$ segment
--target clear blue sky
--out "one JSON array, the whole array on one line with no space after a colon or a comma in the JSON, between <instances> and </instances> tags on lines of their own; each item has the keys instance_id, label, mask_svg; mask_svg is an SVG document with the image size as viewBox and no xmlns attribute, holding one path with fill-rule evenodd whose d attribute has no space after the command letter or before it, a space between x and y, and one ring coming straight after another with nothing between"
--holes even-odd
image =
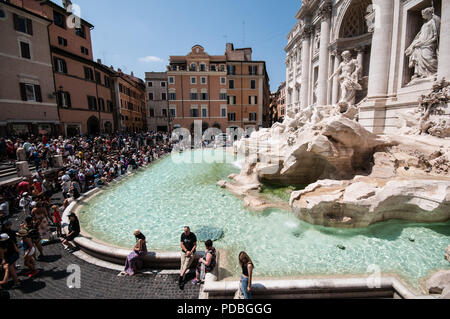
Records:
<instances>
[{"instance_id":1,"label":"clear blue sky","mask_svg":"<svg viewBox=\"0 0 450 319\"><path fill-rule=\"evenodd\" d=\"M213 55L225 54L225 42L232 42L237 47L251 47L253 51L253 59L266 61L272 91L276 90L281 82L285 80L285 55L284 48L287 44L286 36L296 23L295 15L301 4L301 0L230 0L226 1L208 0L130 0L126 1L110 0L71 0L81 8L81 17L96 26L92 32L94 59L100 58L108 66L113 65L115 69L120 68L127 73L134 71L135 75L144 79L145 72L164 71L170 55L186 55L194 44L201 44L207 53ZM61 5L62 0L52 0Z\"/></svg>"}]
</instances>

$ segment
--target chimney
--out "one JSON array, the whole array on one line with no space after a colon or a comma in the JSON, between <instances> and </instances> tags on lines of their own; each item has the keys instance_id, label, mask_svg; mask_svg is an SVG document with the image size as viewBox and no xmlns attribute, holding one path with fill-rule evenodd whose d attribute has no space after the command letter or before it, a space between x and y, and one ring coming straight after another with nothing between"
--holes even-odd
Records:
<instances>
[{"instance_id":1,"label":"chimney","mask_svg":"<svg viewBox=\"0 0 450 319\"><path fill-rule=\"evenodd\" d=\"M227 43L226 46L226 52L229 52L234 51L234 47L233 43Z\"/></svg>"},{"instance_id":2,"label":"chimney","mask_svg":"<svg viewBox=\"0 0 450 319\"><path fill-rule=\"evenodd\" d=\"M131 73L131 77L134 77L134 74L132 70Z\"/></svg>"},{"instance_id":3,"label":"chimney","mask_svg":"<svg viewBox=\"0 0 450 319\"><path fill-rule=\"evenodd\" d=\"M72 2L69 0L63 0L62 3L65 10L67 11L67 8L70 6L68 5L72 5Z\"/></svg>"},{"instance_id":4,"label":"chimney","mask_svg":"<svg viewBox=\"0 0 450 319\"><path fill-rule=\"evenodd\" d=\"M101 59L97 59L97 62L98 64L102 64L102 60Z\"/></svg>"}]
</instances>

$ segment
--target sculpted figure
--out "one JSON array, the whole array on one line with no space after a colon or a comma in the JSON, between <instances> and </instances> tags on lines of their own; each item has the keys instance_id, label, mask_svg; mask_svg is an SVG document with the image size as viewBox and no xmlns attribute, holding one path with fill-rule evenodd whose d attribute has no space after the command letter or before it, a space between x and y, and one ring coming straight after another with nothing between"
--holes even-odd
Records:
<instances>
[{"instance_id":1,"label":"sculpted figure","mask_svg":"<svg viewBox=\"0 0 450 319\"><path fill-rule=\"evenodd\" d=\"M329 79L330 82L335 76L339 75L339 79L341 91L341 96L339 104L355 105L356 91L358 90L362 90L362 87L359 83L359 76L361 67L356 59L352 59L351 53L348 51L343 51L342 56L343 60L336 71L334 73Z\"/></svg>"},{"instance_id":2,"label":"sculpted figure","mask_svg":"<svg viewBox=\"0 0 450 319\"><path fill-rule=\"evenodd\" d=\"M437 73L438 63L437 54L440 26L440 18L434 14L433 8L427 8L422 11L422 16L426 21L412 43L405 52L409 59L409 67L414 69L414 73L412 80L419 78L427 78Z\"/></svg>"}]
</instances>

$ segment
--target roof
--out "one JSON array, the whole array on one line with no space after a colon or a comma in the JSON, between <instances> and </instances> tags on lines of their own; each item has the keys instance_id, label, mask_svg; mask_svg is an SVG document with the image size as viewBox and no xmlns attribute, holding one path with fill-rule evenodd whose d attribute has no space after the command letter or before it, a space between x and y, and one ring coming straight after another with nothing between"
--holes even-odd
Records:
<instances>
[{"instance_id":1,"label":"roof","mask_svg":"<svg viewBox=\"0 0 450 319\"><path fill-rule=\"evenodd\" d=\"M0 1L3 4L14 8L22 11L35 17L46 21L52 23L53 21L45 17L34 12L30 11L26 9L15 5L11 3L7 2Z\"/></svg>"}]
</instances>

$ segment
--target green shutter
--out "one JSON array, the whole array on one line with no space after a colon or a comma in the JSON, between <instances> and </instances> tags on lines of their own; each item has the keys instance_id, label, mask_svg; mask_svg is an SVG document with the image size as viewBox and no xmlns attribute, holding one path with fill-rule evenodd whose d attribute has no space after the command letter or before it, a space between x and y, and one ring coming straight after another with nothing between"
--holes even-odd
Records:
<instances>
[{"instance_id":1,"label":"green shutter","mask_svg":"<svg viewBox=\"0 0 450 319\"><path fill-rule=\"evenodd\" d=\"M36 101L39 102L43 102L42 99L41 89L39 85L34 85L35 91Z\"/></svg>"},{"instance_id":2,"label":"green shutter","mask_svg":"<svg viewBox=\"0 0 450 319\"><path fill-rule=\"evenodd\" d=\"M20 88L21 98L23 101L27 101L26 88L24 83L20 83Z\"/></svg>"}]
</instances>

